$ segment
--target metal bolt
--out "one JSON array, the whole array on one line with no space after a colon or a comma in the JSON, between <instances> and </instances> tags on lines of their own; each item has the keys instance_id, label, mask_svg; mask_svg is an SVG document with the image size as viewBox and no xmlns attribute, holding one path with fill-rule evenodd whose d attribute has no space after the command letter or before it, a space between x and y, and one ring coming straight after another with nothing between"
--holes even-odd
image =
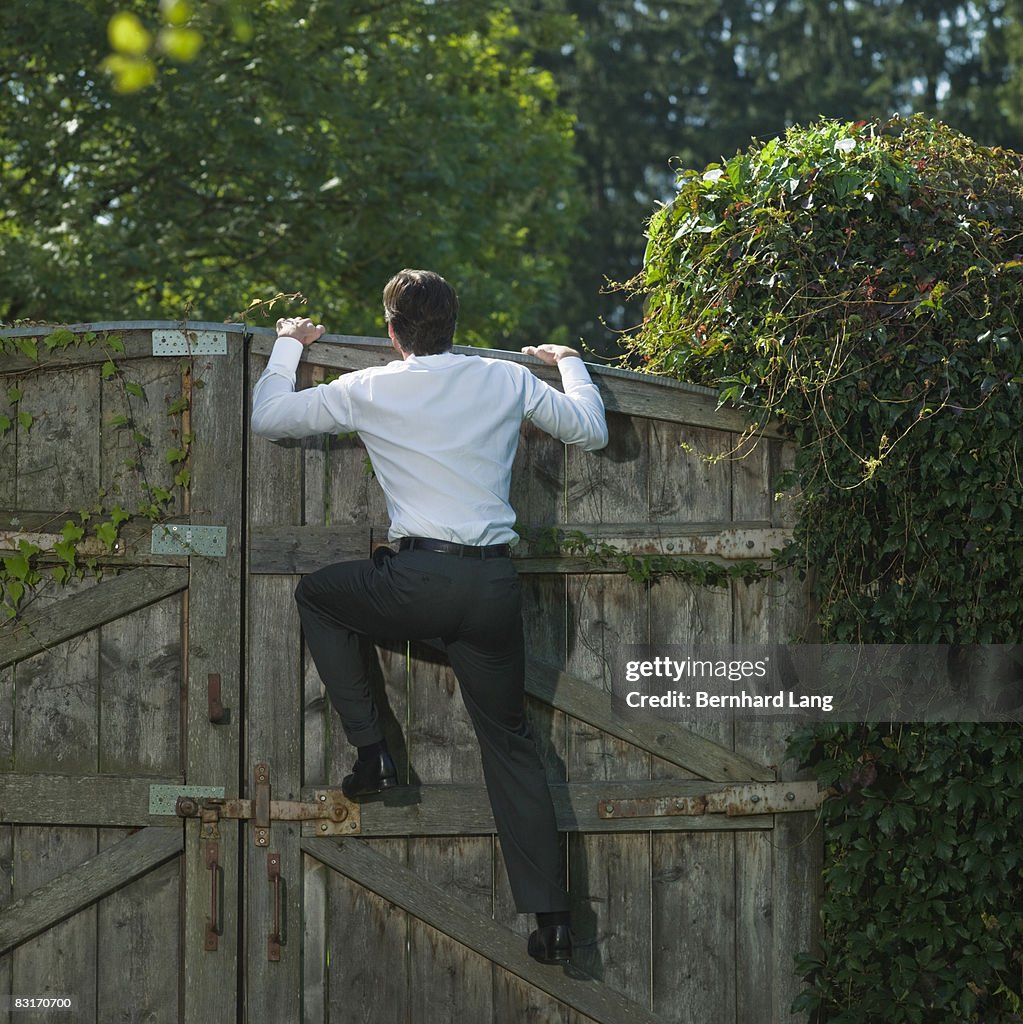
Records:
<instances>
[{"instance_id":1,"label":"metal bolt","mask_svg":"<svg viewBox=\"0 0 1023 1024\"><path fill-rule=\"evenodd\" d=\"M792 792L786 792L785 799L790 802L795 800L795 794Z\"/></svg>"},{"instance_id":2,"label":"metal bolt","mask_svg":"<svg viewBox=\"0 0 1023 1024\"><path fill-rule=\"evenodd\" d=\"M609 815L614 814L614 804L609 802L605 804L605 812Z\"/></svg>"},{"instance_id":3,"label":"metal bolt","mask_svg":"<svg viewBox=\"0 0 1023 1024\"><path fill-rule=\"evenodd\" d=\"M318 796L319 801L322 802L326 802L327 797L325 793L320 793Z\"/></svg>"},{"instance_id":4,"label":"metal bolt","mask_svg":"<svg viewBox=\"0 0 1023 1024\"><path fill-rule=\"evenodd\" d=\"M752 540L748 540L747 539L746 544L747 549L753 549L755 545L754 541Z\"/></svg>"},{"instance_id":5,"label":"metal bolt","mask_svg":"<svg viewBox=\"0 0 1023 1024\"><path fill-rule=\"evenodd\" d=\"M682 798L677 798L675 801L675 807L678 809L684 809L685 805L685 800Z\"/></svg>"},{"instance_id":6,"label":"metal bolt","mask_svg":"<svg viewBox=\"0 0 1023 1024\"><path fill-rule=\"evenodd\" d=\"M325 833L328 829L328 826L325 822L320 825L320 830Z\"/></svg>"},{"instance_id":7,"label":"metal bolt","mask_svg":"<svg viewBox=\"0 0 1023 1024\"><path fill-rule=\"evenodd\" d=\"M758 803L761 799L759 795L753 793L750 798L752 803Z\"/></svg>"}]
</instances>

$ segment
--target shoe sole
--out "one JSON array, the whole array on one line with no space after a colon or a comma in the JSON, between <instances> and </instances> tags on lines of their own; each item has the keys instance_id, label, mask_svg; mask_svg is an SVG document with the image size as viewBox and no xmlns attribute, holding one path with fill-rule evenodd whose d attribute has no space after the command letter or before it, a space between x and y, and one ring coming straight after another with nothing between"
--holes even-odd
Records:
<instances>
[{"instance_id":1,"label":"shoe sole","mask_svg":"<svg viewBox=\"0 0 1023 1024\"><path fill-rule=\"evenodd\" d=\"M367 796L377 795L385 790L398 787L398 783L396 779L386 779L382 780L378 788L371 790L364 790L351 795L344 791L342 786L342 792L345 797L350 800L355 800Z\"/></svg>"}]
</instances>

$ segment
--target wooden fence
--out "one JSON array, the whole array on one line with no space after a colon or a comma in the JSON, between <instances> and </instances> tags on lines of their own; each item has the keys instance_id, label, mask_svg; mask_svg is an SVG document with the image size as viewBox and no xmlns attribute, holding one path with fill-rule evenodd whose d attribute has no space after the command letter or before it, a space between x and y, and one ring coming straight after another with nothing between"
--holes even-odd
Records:
<instances>
[{"instance_id":1,"label":"wooden fence","mask_svg":"<svg viewBox=\"0 0 1023 1024\"><path fill-rule=\"evenodd\" d=\"M365 556L387 533L383 501L357 438L333 437L282 446L247 435L248 396L272 346L272 333L235 326L134 323L5 331L20 349L0 356L11 426L0 435L0 551L10 559L31 542L44 575L0 637L0 997L69 997L75 1006L61 1021L494 1022L769 1024L786 1020L799 987L792 956L813 944L821 851L814 813L658 815L622 820L597 813L601 800L694 797L792 778L783 762L784 728L739 719L712 725L632 718L613 710L609 664L622 643L779 642L805 626L807 602L798 582L775 579L710 588L673 576L636 584L618 565L524 549L517 563L525 582L530 719L555 790L579 949L570 970L540 966L524 954L529 920L515 915L482 783L478 749L448 665L427 645L381 647L378 692L407 787L358 808L336 791L352 757L303 647L292 593L300 575L330 560ZM792 453L769 431L731 458L742 422L701 389L616 370L592 368L609 410L610 445L599 453L581 453L525 426L512 488L519 519L528 527L575 531L625 551L704 559L769 558L791 527L787 502L775 500L778 476ZM312 347L300 384L392 359L390 345L370 339L329 338ZM67 522L77 523L88 516L78 558L103 570L59 586L48 570L67 562ZM111 548L96 531L118 507L130 513Z\"/></svg>"}]
</instances>

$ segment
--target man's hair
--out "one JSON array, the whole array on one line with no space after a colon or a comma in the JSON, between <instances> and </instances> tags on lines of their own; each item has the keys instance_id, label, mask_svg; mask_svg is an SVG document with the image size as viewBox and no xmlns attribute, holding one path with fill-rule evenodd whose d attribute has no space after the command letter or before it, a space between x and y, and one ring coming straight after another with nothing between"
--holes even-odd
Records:
<instances>
[{"instance_id":1,"label":"man's hair","mask_svg":"<svg viewBox=\"0 0 1023 1024\"><path fill-rule=\"evenodd\" d=\"M452 347L458 311L458 299L454 290L443 277L431 271L404 269L394 276L384 288L383 299L385 318L392 328L395 337L403 351L420 356L446 352Z\"/></svg>"}]
</instances>

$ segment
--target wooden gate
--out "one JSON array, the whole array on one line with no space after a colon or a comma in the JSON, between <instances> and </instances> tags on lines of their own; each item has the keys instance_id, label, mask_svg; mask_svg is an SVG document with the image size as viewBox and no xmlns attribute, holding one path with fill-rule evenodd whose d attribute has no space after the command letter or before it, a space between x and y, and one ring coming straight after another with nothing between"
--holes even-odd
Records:
<instances>
[{"instance_id":1,"label":"wooden gate","mask_svg":"<svg viewBox=\"0 0 1023 1024\"><path fill-rule=\"evenodd\" d=\"M605 807L624 798L686 798L781 779L782 730L743 721L700 727L626 718L611 707L609 663L621 643L774 642L802 629L806 605L798 586L774 582L710 589L671 576L643 586L615 567L525 549L517 562L526 584L530 719L553 786L566 852L578 952L571 970L540 966L524 954L530 921L514 912L483 787L476 742L443 654L425 645L381 647L378 695L407 787L354 808L336 793L352 757L303 647L292 593L300 575L332 560L364 556L387 535L383 500L356 438L322 438L285 446L247 436L248 394L272 347L272 334L214 325L132 324L3 332L23 350L2 356L12 427L0 436L0 544L12 559L20 541L43 549L32 564L61 564L65 522L91 510L90 527L147 504L174 511L172 531L136 515L122 524L114 550L88 532L79 557L103 566L103 578L34 588L15 624L0 631L0 851L0 997L70 997L77 1020L396 1022L783 1022L798 987L791 956L813 944L820 843L811 813L617 817ZM595 374L609 410L610 446L600 453L581 453L525 427L512 494L522 524L578 532L628 551L711 558L768 557L788 526L774 483L787 454L780 440L765 436L743 459L700 457L733 450L742 423L700 389L608 369ZM302 384L393 357L384 341L342 339L313 346Z\"/></svg>"}]
</instances>

